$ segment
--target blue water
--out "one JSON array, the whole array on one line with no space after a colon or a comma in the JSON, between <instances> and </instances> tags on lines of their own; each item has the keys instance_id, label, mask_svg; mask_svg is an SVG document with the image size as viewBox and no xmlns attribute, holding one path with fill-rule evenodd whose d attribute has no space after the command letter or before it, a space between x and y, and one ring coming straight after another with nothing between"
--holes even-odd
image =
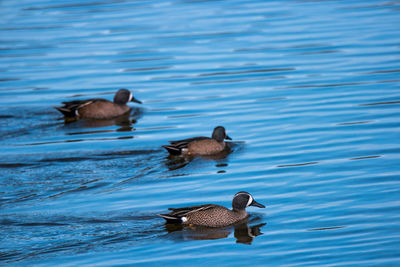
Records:
<instances>
[{"instance_id":1,"label":"blue water","mask_svg":"<svg viewBox=\"0 0 400 267\"><path fill-rule=\"evenodd\" d=\"M284 266L397 266L400 260L400 3L396 1L157 1L5 0L0 3L0 264L15 266L81 266L163 265ZM250 218L246 224L217 229L170 227L157 214L166 212L168 207L180 207L205 203L215 203L230 207L233 194L242 190L250 192L266 209L248 208ZM118 88L129 88L144 105L133 105L134 111L128 121L82 121L66 124L54 107L64 101L98 97L111 99ZM171 140L201 135L209 136L216 125L223 125L233 140L231 153L218 158L171 159L161 146Z\"/></svg>"}]
</instances>

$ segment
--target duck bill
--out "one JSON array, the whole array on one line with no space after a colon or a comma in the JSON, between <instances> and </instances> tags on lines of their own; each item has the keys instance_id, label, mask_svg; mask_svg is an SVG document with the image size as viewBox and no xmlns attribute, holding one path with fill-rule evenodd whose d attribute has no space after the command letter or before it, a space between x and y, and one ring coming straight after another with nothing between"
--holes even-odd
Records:
<instances>
[{"instance_id":1,"label":"duck bill","mask_svg":"<svg viewBox=\"0 0 400 267\"><path fill-rule=\"evenodd\" d=\"M249 205L252 206L253 206L261 208L265 208L265 206L259 203L254 200L253 200L251 204Z\"/></svg>"},{"instance_id":2,"label":"duck bill","mask_svg":"<svg viewBox=\"0 0 400 267\"><path fill-rule=\"evenodd\" d=\"M143 103L139 100L133 97L132 96L131 102L135 102L136 103L141 104Z\"/></svg>"},{"instance_id":3,"label":"duck bill","mask_svg":"<svg viewBox=\"0 0 400 267\"><path fill-rule=\"evenodd\" d=\"M232 140L232 138L227 135L226 135L225 139L228 140Z\"/></svg>"}]
</instances>

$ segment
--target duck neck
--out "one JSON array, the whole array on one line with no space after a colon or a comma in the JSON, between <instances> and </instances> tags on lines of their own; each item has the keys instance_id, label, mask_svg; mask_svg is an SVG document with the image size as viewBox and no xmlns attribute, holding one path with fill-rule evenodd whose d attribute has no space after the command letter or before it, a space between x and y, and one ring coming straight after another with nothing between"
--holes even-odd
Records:
<instances>
[{"instance_id":1,"label":"duck neck","mask_svg":"<svg viewBox=\"0 0 400 267\"><path fill-rule=\"evenodd\" d=\"M126 102L121 101L119 100L115 100L115 98L113 102L118 105L123 106L121 105L126 105Z\"/></svg>"},{"instance_id":2,"label":"duck neck","mask_svg":"<svg viewBox=\"0 0 400 267\"><path fill-rule=\"evenodd\" d=\"M224 140L220 141L216 140L218 143L224 147L225 147L225 143Z\"/></svg>"},{"instance_id":3,"label":"duck neck","mask_svg":"<svg viewBox=\"0 0 400 267\"><path fill-rule=\"evenodd\" d=\"M235 212L239 214L247 215L247 213L245 209L237 209L233 208L233 210L232 208L233 212Z\"/></svg>"}]
</instances>

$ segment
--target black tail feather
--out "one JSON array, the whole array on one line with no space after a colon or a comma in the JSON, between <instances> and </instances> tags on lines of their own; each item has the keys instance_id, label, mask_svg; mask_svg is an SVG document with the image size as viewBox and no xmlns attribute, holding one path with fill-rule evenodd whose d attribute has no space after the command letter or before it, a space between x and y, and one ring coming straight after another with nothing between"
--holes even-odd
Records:
<instances>
[{"instance_id":1,"label":"black tail feather","mask_svg":"<svg viewBox=\"0 0 400 267\"><path fill-rule=\"evenodd\" d=\"M60 112L66 117L74 117L76 116L75 111L64 107L55 107L55 109L56 109Z\"/></svg>"},{"instance_id":2,"label":"black tail feather","mask_svg":"<svg viewBox=\"0 0 400 267\"><path fill-rule=\"evenodd\" d=\"M180 155L182 153L181 149L174 146L166 145L161 146L163 147L170 153L168 154L175 155Z\"/></svg>"},{"instance_id":3,"label":"black tail feather","mask_svg":"<svg viewBox=\"0 0 400 267\"><path fill-rule=\"evenodd\" d=\"M165 219L167 223L176 224L181 224L182 222L181 218L177 217L174 217L169 214L159 214L159 216Z\"/></svg>"}]
</instances>

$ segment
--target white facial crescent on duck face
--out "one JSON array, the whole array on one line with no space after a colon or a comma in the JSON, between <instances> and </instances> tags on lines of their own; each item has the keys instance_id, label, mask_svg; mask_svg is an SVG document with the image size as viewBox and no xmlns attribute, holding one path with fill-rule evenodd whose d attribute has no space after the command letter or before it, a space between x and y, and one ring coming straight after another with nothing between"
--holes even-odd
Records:
<instances>
[{"instance_id":1,"label":"white facial crescent on duck face","mask_svg":"<svg viewBox=\"0 0 400 267\"><path fill-rule=\"evenodd\" d=\"M130 92L128 103L129 102L132 100L133 97L133 94Z\"/></svg>"},{"instance_id":2,"label":"white facial crescent on duck face","mask_svg":"<svg viewBox=\"0 0 400 267\"><path fill-rule=\"evenodd\" d=\"M246 206L247 207L252 203L254 199L253 198L251 195L247 195L249 196L249 199Z\"/></svg>"}]
</instances>

